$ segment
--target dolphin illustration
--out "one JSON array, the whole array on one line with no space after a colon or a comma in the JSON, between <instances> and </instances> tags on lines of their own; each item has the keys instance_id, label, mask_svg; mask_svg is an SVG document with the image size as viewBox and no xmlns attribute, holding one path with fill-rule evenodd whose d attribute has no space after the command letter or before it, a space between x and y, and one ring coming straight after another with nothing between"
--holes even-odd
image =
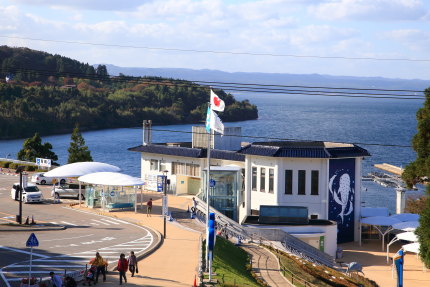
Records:
<instances>
[{"instance_id":1,"label":"dolphin illustration","mask_svg":"<svg viewBox=\"0 0 430 287\"><path fill-rule=\"evenodd\" d=\"M337 175L335 175L330 179L329 184L329 190L331 194L332 194L335 201L340 205L341 205L341 211L338 216L340 216L342 224L343 222L344 216L346 216L350 214L353 210L352 200L350 194L352 195L354 193L354 189L351 189L350 185L351 181L350 180L350 176L346 173L345 173L340 176L339 183L339 187L337 192L333 191L332 186L333 186L333 182ZM345 209L346 209L349 204L349 208L345 214ZM338 195L338 194L340 194L340 199Z\"/></svg>"}]
</instances>

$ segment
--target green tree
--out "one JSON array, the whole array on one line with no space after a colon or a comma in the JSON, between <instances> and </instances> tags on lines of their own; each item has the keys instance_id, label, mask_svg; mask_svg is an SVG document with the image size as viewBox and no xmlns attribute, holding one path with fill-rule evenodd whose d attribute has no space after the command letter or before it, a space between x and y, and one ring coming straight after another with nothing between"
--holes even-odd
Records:
<instances>
[{"instance_id":1,"label":"green tree","mask_svg":"<svg viewBox=\"0 0 430 287\"><path fill-rule=\"evenodd\" d=\"M75 127L71 136L71 142L68 151L69 152L68 163L80 162L93 161L90 151L86 145L85 146L85 141L81 134L79 130L79 126L78 123Z\"/></svg>"},{"instance_id":2,"label":"green tree","mask_svg":"<svg viewBox=\"0 0 430 287\"><path fill-rule=\"evenodd\" d=\"M408 186L411 186L421 178L425 176L430 177L430 105L430 88L425 90L426 100L423 107L419 109L416 116L417 118L417 133L413 139L413 147L416 152L417 156L416 160L407 166L402 176ZM425 265L430 269L430 200L426 200L425 205L420 215L419 226L416 231L420 245L420 256ZM427 187L427 195L430 195L430 184Z\"/></svg>"},{"instance_id":3,"label":"green tree","mask_svg":"<svg viewBox=\"0 0 430 287\"><path fill-rule=\"evenodd\" d=\"M52 146L48 141L42 144L42 140L38 132L36 132L33 137L26 139L23 144L23 148L18 152L17 157L19 160L35 162L36 158L42 158L51 159L53 165L58 164L54 161L58 160L58 156L52 151Z\"/></svg>"}]
</instances>

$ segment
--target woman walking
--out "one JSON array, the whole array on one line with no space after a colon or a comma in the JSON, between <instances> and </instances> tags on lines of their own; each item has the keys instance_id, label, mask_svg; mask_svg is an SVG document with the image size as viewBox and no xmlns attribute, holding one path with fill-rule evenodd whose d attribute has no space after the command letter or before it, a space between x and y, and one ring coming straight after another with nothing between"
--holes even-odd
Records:
<instances>
[{"instance_id":1,"label":"woman walking","mask_svg":"<svg viewBox=\"0 0 430 287\"><path fill-rule=\"evenodd\" d=\"M106 280L106 271L107 261L105 261L99 253L100 252L96 252L96 256L92 261L91 259L90 264L96 266L96 273L95 280L94 284L97 284L100 272L103 276L103 282L107 281Z\"/></svg>"},{"instance_id":2,"label":"woman walking","mask_svg":"<svg viewBox=\"0 0 430 287\"><path fill-rule=\"evenodd\" d=\"M128 259L129 270L131 273L131 277L134 277L134 274L135 272L138 273L138 270L137 259L134 253L134 251L131 251L129 256Z\"/></svg>"},{"instance_id":3,"label":"woman walking","mask_svg":"<svg viewBox=\"0 0 430 287\"><path fill-rule=\"evenodd\" d=\"M126 273L128 268L128 262L125 258L125 254L122 253L118 261L117 270L119 271L120 281L120 285L122 285L122 278L124 278L124 282L127 283Z\"/></svg>"}]
</instances>

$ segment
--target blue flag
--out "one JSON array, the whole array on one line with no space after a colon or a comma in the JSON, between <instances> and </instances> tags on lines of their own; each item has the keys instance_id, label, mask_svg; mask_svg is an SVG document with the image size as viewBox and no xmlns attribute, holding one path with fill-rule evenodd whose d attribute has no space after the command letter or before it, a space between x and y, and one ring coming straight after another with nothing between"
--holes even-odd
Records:
<instances>
[{"instance_id":1,"label":"blue flag","mask_svg":"<svg viewBox=\"0 0 430 287\"><path fill-rule=\"evenodd\" d=\"M397 274L397 287L403 287L403 272L404 258L404 254L403 249L400 249L396 254L394 257L394 263L396 268Z\"/></svg>"},{"instance_id":2,"label":"blue flag","mask_svg":"<svg viewBox=\"0 0 430 287\"><path fill-rule=\"evenodd\" d=\"M211 111L210 107L208 107L207 112L206 125L206 129L209 134L211 131L211 125L210 127L211 119Z\"/></svg>"}]
</instances>

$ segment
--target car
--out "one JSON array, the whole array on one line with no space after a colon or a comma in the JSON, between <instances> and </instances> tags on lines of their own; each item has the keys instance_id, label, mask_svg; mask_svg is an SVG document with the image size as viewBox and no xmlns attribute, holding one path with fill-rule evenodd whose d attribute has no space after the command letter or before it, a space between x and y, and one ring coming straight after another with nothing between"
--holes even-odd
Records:
<instances>
[{"instance_id":1,"label":"car","mask_svg":"<svg viewBox=\"0 0 430 287\"><path fill-rule=\"evenodd\" d=\"M52 192L55 199L58 199L64 197L72 197L78 199L79 199L79 184L64 184L62 185L55 185L53 192ZM85 185L81 185L81 200L85 200L85 190L86 186Z\"/></svg>"},{"instance_id":2,"label":"car","mask_svg":"<svg viewBox=\"0 0 430 287\"><path fill-rule=\"evenodd\" d=\"M31 178L31 182L38 184L44 185L45 184L52 184L54 179L57 180L56 178L52 177L47 177L43 174L45 173L34 173ZM66 179L64 178L62 178L59 180L60 184L64 184L66 183Z\"/></svg>"},{"instance_id":3,"label":"car","mask_svg":"<svg viewBox=\"0 0 430 287\"><path fill-rule=\"evenodd\" d=\"M24 203L37 202L43 202L44 198L42 193L35 184L29 183L26 185L28 186L23 189L22 196L22 200ZM19 183L14 183L11 190L11 198L15 200L19 200Z\"/></svg>"}]
</instances>

